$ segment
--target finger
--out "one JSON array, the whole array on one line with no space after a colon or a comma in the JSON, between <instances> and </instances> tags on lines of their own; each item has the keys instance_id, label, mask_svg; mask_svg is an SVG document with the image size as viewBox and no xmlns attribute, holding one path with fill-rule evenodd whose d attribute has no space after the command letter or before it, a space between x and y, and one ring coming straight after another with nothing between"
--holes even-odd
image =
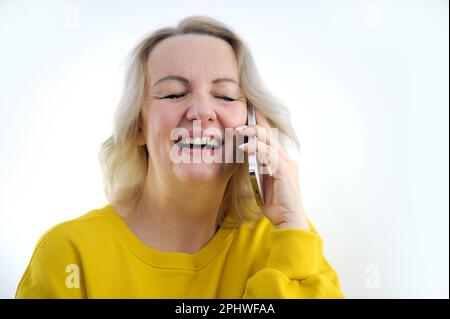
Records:
<instances>
[{"instance_id":1,"label":"finger","mask_svg":"<svg viewBox=\"0 0 450 319\"><path fill-rule=\"evenodd\" d=\"M278 149L285 160L291 159L289 155L282 145L278 142L278 128L275 128L270 125L267 119L259 109L255 106L254 110L255 110L256 121L257 125L249 126L247 127L257 127L256 131L256 135L260 141L262 141Z\"/></svg>"},{"instance_id":2,"label":"finger","mask_svg":"<svg viewBox=\"0 0 450 319\"><path fill-rule=\"evenodd\" d=\"M278 168L278 161L279 154L278 150L256 139L255 139L247 143L242 144L239 148L243 151L249 154L256 153L257 156L257 160L260 165L262 175L263 174L268 174L271 176L277 172Z\"/></svg>"},{"instance_id":3,"label":"finger","mask_svg":"<svg viewBox=\"0 0 450 319\"><path fill-rule=\"evenodd\" d=\"M239 127L237 130L238 133L243 136L255 136L260 141L271 146L279 151L281 156L286 160L288 160L289 156L283 146L279 143L278 138L278 130L274 128L268 127L262 127L258 125L250 125L252 126Z\"/></svg>"},{"instance_id":4,"label":"finger","mask_svg":"<svg viewBox=\"0 0 450 319\"><path fill-rule=\"evenodd\" d=\"M278 136L278 128L272 127L267 119L257 107L255 107L255 110L256 122L260 126L264 127L272 134L271 136L270 145L272 145L278 149L280 150L281 154L285 160L290 160L291 158L290 156L283 145L279 142Z\"/></svg>"}]
</instances>

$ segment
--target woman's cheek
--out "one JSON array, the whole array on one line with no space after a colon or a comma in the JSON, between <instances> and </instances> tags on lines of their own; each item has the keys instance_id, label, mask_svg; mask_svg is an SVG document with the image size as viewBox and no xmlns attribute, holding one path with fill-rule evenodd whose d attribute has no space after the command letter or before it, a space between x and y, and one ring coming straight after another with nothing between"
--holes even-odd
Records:
<instances>
[{"instance_id":1,"label":"woman's cheek","mask_svg":"<svg viewBox=\"0 0 450 319\"><path fill-rule=\"evenodd\" d=\"M226 119L225 124L224 122L225 127L233 128L237 127L246 123L247 112L246 105L240 105L235 108L229 110L225 113L223 118Z\"/></svg>"}]
</instances>

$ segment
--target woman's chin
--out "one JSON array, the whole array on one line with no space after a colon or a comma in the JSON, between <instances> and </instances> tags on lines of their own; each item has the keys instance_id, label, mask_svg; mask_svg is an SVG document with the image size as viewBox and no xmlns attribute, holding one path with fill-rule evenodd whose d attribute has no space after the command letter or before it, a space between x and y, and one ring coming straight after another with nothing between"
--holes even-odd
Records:
<instances>
[{"instance_id":1,"label":"woman's chin","mask_svg":"<svg viewBox=\"0 0 450 319\"><path fill-rule=\"evenodd\" d=\"M194 183L203 182L214 180L218 178L221 174L220 168L220 164L214 163L209 164L207 163L181 163L174 166L174 174L180 179L186 182L190 182Z\"/></svg>"}]
</instances>

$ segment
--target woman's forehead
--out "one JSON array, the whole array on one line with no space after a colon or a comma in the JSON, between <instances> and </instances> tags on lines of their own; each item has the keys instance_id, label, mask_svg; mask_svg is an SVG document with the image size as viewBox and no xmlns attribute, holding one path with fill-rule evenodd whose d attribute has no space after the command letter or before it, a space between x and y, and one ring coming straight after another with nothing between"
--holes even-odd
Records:
<instances>
[{"instance_id":1,"label":"woman's forehead","mask_svg":"<svg viewBox=\"0 0 450 319\"><path fill-rule=\"evenodd\" d=\"M223 40L209 36L189 35L183 35L170 38L164 40L157 45L150 54L147 64L147 69L148 73L158 78L172 74L181 75L185 77L194 76L207 75L215 77L228 77L237 75L237 65L234 52L230 45Z\"/></svg>"},{"instance_id":2,"label":"woman's forehead","mask_svg":"<svg viewBox=\"0 0 450 319\"><path fill-rule=\"evenodd\" d=\"M156 57L161 58L182 57L188 57L203 56L212 54L222 56L222 57L230 54L233 55L233 50L230 44L222 39L208 35L199 35L188 34L184 35L172 36L161 41L153 48L149 58Z\"/></svg>"}]
</instances>

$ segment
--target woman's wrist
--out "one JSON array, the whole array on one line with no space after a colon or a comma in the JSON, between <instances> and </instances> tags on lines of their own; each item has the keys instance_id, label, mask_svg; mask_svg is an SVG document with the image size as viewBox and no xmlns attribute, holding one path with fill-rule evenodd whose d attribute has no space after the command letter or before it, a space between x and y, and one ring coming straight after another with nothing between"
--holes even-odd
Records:
<instances>
[{"instance_id":1,"label":"woman's wrist","mask_svg":"<svg viewBox=\"0 0 450 319\"><path fill-rule=\"evenodd\" d=\"M306 217L298 217L294 218L290 218L283 221L274 226L275 229L297 229L306 231L310 231L310 228Z\"/></svg>"}]
</instances>

